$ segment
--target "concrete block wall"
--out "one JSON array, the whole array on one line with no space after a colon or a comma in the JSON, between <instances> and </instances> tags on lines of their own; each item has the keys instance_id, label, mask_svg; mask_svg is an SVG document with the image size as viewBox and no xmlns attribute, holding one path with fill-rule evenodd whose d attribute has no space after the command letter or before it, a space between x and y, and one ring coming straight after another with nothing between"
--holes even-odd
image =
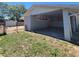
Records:
<instances>
[{"instance_id":1,"label":"concrete block wall","mask_svg":"<svg viewBox=\"0 0 79 59\"><path fill-rule=\"evenodd\" d=\"M31 25L32 23L31 28L33 30L39 29L46 28L48 27L48 20L43 20L37 19L33 17L32 18L32 19L31 23L32 21Z\"/></svg>"},{"instance_id":2,"label":"concrete block wall","mask_svg":"<svg viewBox=\"0 0 79 59\"><path fill-rule=\"evenodd\" d=\"M31 30L31 16L25 16L24 18L24 22L25 30Z\"/></svg>"},{"instance_id":3,"label":"concrete block wall","mask_svg":"<svg viewBox=\"0 0 79 59\"><path fill-rule=\"evenodd\" d=\"M76 19L77 31L79 31L79 16L77 15L76 14Z\"/></svg>"},{"instance_id":4,"label":"concrete block wall","mask_svg":"<svg viewBox=\"0 0 79 59\"><path fill-rule=\"evenodd\" d=\"M49 26L48 23L49 23L49 20L44 20L42 19L42 20L35 18L34 16L32 16L32 20L31 20L31 23L32 25L31 25L31 28L32 30L36 30L36 29L43 29L43 28L47 28ZM51 27L60 27L60 28L63 28L63 19L61 17L58 19L57 16L52 16L52 17L50 17L50 19L51 20L50 23L51 23ZM59 20L59 21L58 21Z\"/></svg>"},{"instance_id":5,"label":"concrete block wall","mask_svg":"<svg viewBox=\"0 0 79 59\"><path fill-rule=\"evenodd\" d=\"M51 19L52 28L53 27L63 27L63 21L60 17L60 19L57 19L57 17L53 17L56 19Z\"/></svg>"}]
</instances>

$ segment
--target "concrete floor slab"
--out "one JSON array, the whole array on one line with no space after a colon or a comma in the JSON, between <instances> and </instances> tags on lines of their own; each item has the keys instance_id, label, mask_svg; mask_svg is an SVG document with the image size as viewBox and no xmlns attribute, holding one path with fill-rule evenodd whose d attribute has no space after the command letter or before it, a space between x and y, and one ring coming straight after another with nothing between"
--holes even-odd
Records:
<instances>
[{"instance_id":1,"label":"concrete floor slab","mask_svg":"<svg viewBox=\"0 0 79 59\"><path fill-rule=\"evenodd\" d=\"M34 32L39 33L45 35L51 36L54 37L61 39L64 39L64 35L61 31L63 30L59 30L54 28L46 28L48 29L43 29L37 30Z\"/></svg>"}]
</instances>

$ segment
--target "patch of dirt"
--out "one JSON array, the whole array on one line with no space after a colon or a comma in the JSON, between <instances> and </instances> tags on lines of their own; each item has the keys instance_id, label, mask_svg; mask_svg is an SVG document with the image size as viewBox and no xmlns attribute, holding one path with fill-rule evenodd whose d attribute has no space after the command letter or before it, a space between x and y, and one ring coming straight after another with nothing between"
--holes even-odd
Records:
<instances>
[{"instance_id":1,"label":"patch of dirt","mask_svg":"<svg viewBox=\"0 0 79 59\"><path fill-rule=\"evenodd\" d=\"M24 31L24 26L20 26L16 27L7 27L6 30L7 33L11 33L15 32Z\"/></svg>"}]
</instances>

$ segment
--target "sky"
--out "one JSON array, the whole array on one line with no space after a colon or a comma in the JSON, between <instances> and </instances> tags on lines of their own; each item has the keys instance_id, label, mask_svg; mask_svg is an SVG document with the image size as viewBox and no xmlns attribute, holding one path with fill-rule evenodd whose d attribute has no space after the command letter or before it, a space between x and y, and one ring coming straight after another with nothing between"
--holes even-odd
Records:
<instances>
[{"instance_id":1,"label":"sky","mask_svg":"<svg viewBox=\"0 0 79 59\"><path fill-rule=\"evenodd\" d=\"M7 4L12 5L23 4L27 10L28 9L33 5L31 4L79 4L79 2L7 2Z\"/></svg>"}]
</instances>

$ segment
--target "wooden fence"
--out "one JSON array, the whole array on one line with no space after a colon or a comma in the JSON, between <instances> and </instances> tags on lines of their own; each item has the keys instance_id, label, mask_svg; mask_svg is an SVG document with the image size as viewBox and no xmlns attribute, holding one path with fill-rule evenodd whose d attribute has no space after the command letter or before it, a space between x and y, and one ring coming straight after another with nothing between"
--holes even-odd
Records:
<instances>
[{"instance_id":1,"label":"wooden fence","mask_svg":"<svg viewBox=\"0 0 79 59\"><path fill-rule=\"evenodd\" d=\"M16 27L16 32L18 32L18 26L24 26L24 21L20 21L16 22L14 21L10 21L0 20L0 35L6 34L6 31L7 27L11 26L9 27Z\"/></svg>"}]
</instances>

